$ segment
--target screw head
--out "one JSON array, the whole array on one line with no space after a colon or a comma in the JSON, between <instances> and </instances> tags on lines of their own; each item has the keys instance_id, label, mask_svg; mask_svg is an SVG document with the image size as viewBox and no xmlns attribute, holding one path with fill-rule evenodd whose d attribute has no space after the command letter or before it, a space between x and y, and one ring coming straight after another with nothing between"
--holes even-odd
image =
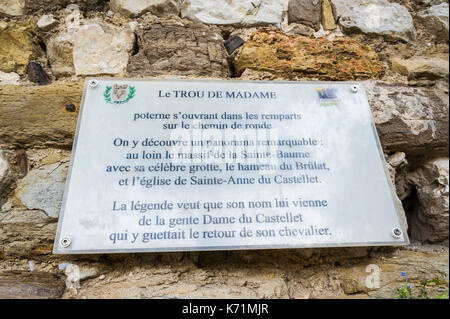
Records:
<instances>
[{"instance_id":1,"label":"screw head","mask_svg":"<svg viewBox=\"0 0 450 319\"><path fill-rule=\"evenodd\" d=\"M395 238L401 238L402 236L402 230L399 228L397 227L393 229L392 232L392 236Z\"/></svg>"},{"instance_id":2,"label":"screw head","mask_svg":"<svg viewBox=\"0 0 450 319\"><path fill-rule=\"evenodd\" d=\"M351 90L353 93L357 93L358 91L358 86L354 85L352 87L351 85Z\"/></svg>"},{"instance_id":3,"label":"screw head","mask_svg":"<svg viewBox=\"0 0 450 319\"><path fill-rule=\"evenodd\" d=\"M75 112L76 108L74 104L70 103L72 104L67 104L65 108L66 108L66 111L71 112Z\"/></svg>"},{"instance_id":4,"label":"screw head","mask_svg":"<svg viewBox=\"0 0 450 319\"><path fill-rule=\"evenodd\" d=\"M70 237L66 236L64 237L60 240L60 245L64 248L66 248L70 246L71 242L71 241Z\"/></svg>"},{"instance_id":5,"label":"screw head","mask_svg":"<svg viewBox=\"0 0 450 319\"><path fill-rule=\"evenodd\" d=\"M92 88L94 88L98 86L98 80L94 79L90 79L92 80L89 80L89 86Z\"/></svg>"}]
</instances>

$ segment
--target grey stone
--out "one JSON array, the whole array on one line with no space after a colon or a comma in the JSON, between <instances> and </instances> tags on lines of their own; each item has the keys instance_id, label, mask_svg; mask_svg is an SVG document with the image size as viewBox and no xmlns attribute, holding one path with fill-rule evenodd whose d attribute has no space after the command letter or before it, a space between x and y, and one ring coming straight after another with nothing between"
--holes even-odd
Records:
<instances>
[{"instance_id":1,"label":"grey stone","mask_svg":"<svg viewBox=\"0 0 450 319\"><path fill-rule=\"evenodd\" d=\"M317 32L320 28L321 16L322 4L322 0L290 0L288 7L288 23L300 23L312 28Z\"/></svg>"},{"instance_id":2,"label":"grey stone","mask_svg":"<svg viewBox=\"0 0 450 319\"><path fill-rule=\"evenodd\" d=\"M344 33L350 33L361 32L367 34L381 35L390 40L397 40L410 41L415 39L416 33L412 17L407 8L397 3L390 2L386 0L332 0L332 4L335 8L336 14L339 20L339 23Z\"/></svg>"},{"instance_id":3,"label":"grey stone","mask_svg":"<svg viewBox=\"0 0 450 319\"><path fill-rule=\"evenodd\" d=\"M25 178L20 181L15 191L14 196L18 198L25 207L31 210L36 209L44 211L49 217L57 218L60 210L68 167L68 163L66 162L47 165L30 171Z\"/></svg>"},{"instance_id":4,"label":"grey stone","mask_svg":"<svg viewBox=\"0 0 450 319\"><path fill-rule=\"evenodd\" d=\"M27 68L28 78L30 81L41 85L45 85L50 83L51 81L50 77L48 75L39 63L31 61L28 65Z\"/></svg>"},{"instance_id":5,"label":"grey stone","mask_svg":"<svg viewBox=\"0 0 450 319\"><path fill-rule=\"evenodd\" d=\"M418 17L420 21L424 24L429 32L434 35L438 41L449 42L449 4L445 2L438 5L435 5L425 10L418 13Z\"/></svg>"},{"instance_id":6,"label":"grey stone","mask_svg":"<svg viewBox=\"0 0 450 319\"><path fill-rule=\"evenodd\" d=\"M62 9L74 4L78 6L80 10L90 12L103 10L105 5L110 0L25 0L25 13L32 14L40 10L47 12L54 12L58 10Z\"/></svg>"},{"instance_id":7,"label":"grey stone","mask_svg":"<svg viewBox=\"0 0 450 319\"><path fill-rule=\"evenodd\" d=\"M449 126L448 107L448 99L441 98L437 96L433 89L412 87L377 81L379 82L364 82L366 88L374 119L383 149L387 152L394 152L398 151L413 155L434 155L438 156L448 153L449 138L448 133Z\"/></svg>"},{"instance_id":8,"label":"grey stone","mask_svg":"<svg viewBox=\"0 0 450 319\"><path fill-rule=\"evenodd\" d=\"M181 6L181 16L197 22L209 24L247 26L254 26L270 24L280 24L282 20L283 10L284 10L282 1L276 0L255 0L251 1L245 0L234 0L230 1L216 0L211 0L207 1L201 0L185 0Z\"/></svg>"},{"instance_id":9,"label":"grey stone","mask_svg":"<svg viewBox=\"0 0 450 319\"><path fill-rule=\"evenodd\" d=\"M234 51L235 50L244 44L244 40L237 35L236 35L223 42L228 54L232 54Z\"/></svg>"},{"instance_id":10,"label":"grey stone","mask_svg":"<svg viewBox=\"0 0 450 319\"><path fill-rule=\"evenodd\" d=\"M151 12L153 14L157 16L165 16L171 14L178 15L180 9L178 0L110 0L110 6L113 11L118 12L123 15L131 17L138 17L142 15L147 12Z\"/></svg>"},{"instance_id":11,"label":"grey stone","mask_svg":"<svg viewBox=\"0 0 450 319\"><path fill-rule=\"evenodd\" d=\"M416 239L422 242L441 242L449 239L449 157L431 160L422 165L416 170L407 176L408 182L415 186L419 202L418 212L412 217L411 226L411 236Z\"/></svg>"}]
</instances>

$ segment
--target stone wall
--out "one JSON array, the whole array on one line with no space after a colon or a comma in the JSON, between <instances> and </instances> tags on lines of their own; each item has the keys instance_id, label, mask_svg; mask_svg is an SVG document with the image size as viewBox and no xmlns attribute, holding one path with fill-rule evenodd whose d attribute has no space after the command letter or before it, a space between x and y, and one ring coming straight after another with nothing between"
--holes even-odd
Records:
<instances>
[{"instance_id":1,"label":"stone wall","mask_svg":"<svg viewBox=\"0 0 450 319\"><path fill-rule=\"evenodd\" d=\"M427 281L435 280L425 286L430 296L448 291L449 177L448 93L449 67L449 19L448 0L257 0L251 1L189 0L0 0L0 297L83 298L194 298L392 298L406 280L400 273L405 272L416 298ZM341 81L356 80L364 83L392 178L406 214L411 245L398 249L385 247L173 253L65 256L51 254L85 76L155 77L164 78L205 78L308 81L321 80ZM368 288L366 280L371 271L368 265L376 265L380 271L380 288ZM71 284L71 270L79 269L81 282Z\"/></svg>"}]
</instances>

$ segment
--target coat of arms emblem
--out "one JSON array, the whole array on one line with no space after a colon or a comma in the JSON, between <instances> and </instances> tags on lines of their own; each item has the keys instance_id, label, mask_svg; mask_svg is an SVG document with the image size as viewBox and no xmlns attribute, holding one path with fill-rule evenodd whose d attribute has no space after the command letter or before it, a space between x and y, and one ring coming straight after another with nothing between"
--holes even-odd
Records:
<instances>
[{"instance_id":1,"label":"coat of arms emblem","mask_svg":"<svg viewBox=\"0 0 450 319\"><path fill-rule=\"evenodd\" d=\"M106 88L104 92L104 96L107 103L114 104L122 104L127 102L135 96L135 88L134 86L130 86L127 84L115 84L112 86L106 86Z\"/></svg>"},{"instance_id":2,"label":"coat of arms emblem","mask_svg":"<svg viewBox=\"0 0 450 319\"><path fill-rule=\"evenodd\" d=\"M339 106L338 89L334 88L327 88L320 87L316 88L316 92L317 91L320 103L320 106Z\"/></svg>"}]
</instances>

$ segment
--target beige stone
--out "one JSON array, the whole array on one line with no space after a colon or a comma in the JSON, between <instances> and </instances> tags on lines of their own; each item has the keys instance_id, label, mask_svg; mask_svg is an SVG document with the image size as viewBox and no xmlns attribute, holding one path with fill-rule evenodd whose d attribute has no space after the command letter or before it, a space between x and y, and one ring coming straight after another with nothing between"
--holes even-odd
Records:
<instances>
[{"instance_id":1,"label":"beige stone","mask_svg":"<svg viewBox=\"0 0 450 319\"><path fill-rule=\"evenodd\" d=\"M78 111L68 112L65 105L74 104L78 110L81 101L82 89L82 82L66 82L62 83L56 82L50 85L44 86L32 86L0 85L0 147L23 149L34 147L40 148L45 147L54 146L67 148L71 146L75 129Z\"/></svg>"},{"instance_id":2,"label":"beige stone","mask_svg":"<svg viewBox=\"0 0 450 319\"><path fill-rule=\"evenodd\" d=\"M45 31L47 31L58 24L58 22L54 17L52 14L45 14L40 17L37 22L37 27L42 30Z\"/></svg>"},{"instance_id":3,"label":"beige stone","mask_svg":"<svg viewBox=\"0 0 450 319\"><path fill-rule=\"evenodd\" d=\"M335 30L337 27L334 16L331 4L328 0L323 0L322 5L322 25L324 30Z\"/></svg>"},{"instance_id":4,"label":"beige stone","mask_svg":"<svg viewBox=\"0 0 450 319\"><path fill-rule=\"evenodd\" d=\"M21 75L25 74L27 65L29 61L35 53L32 35L34 28L34 24L31 20L30 22L12 22L0 24L0 71L7 72L15 72Z\"/></svg>"},{"instance_id":5,"label":"beige stone","mask_svg":"<svg viewBox=\"0 0 450 319\"><path fill-rule=\"evenodd\" d=\"M426 80L449 79L449 65L448 56L444 57L420 57L413 57L409 59L404 59L397 57L392 58L390 61L392 70L403 75L407 76L409 80L428 79Z\"/></svg>"},{"instance_id":6,"label":"beige stone","mask_svg":"<svg viewBox=\"0 0 450 319\"><path fill-rule=\"evenodd\" d=\"M134 44L134 34L129 27L122 28L97 20L84 20L82 25L78 26L74 26L55 36L47 40L48 59L53 72L57 77L75 74L80 75L115 74L120 74L124 72L127 65L130 54Z\"/></svg>"},{"instance_id":7,"label":"beige stone","mask_svg":"<svg viewBox=\"0 0 450 319\"><path fill-rule=\"evenodd\" d=\"M25 4L25 0L0 0L0 16L3 14L9 16L19 16L23 14Z\"/></svg>"},{"instance_id":8,"label":"beige stone","mask_svg":"<svg viewBox=\"0 0 450 319\"><path fill-rule=\"evenodd\" d=\"M8 160L6 158L3 153L2 149L0 149L0 209L9 192L9 187L13 180L13 175L10 168Z\"/></svg>"},{"instance_id":9,"label":"beige stone","mask_svg":"<svg viewBox=\"0 0 450 319\"><path fill-rule=\"evenodd\" d=\"M102 276L81 282L81 286L76 295L66 292L63 298L175 298L179 299L202 298L224 298L228 299L239 298L330 298L382 298L393 299L397 294L397 289L401 288L406 281L401 272L406 272L415 298L419 297L425 281L437 278L440 283L426 288L429 295L440 294L448 290L448 253L433 253L402 250L375 254L373 257L357 258L346 261L345 257L325 258L306 267L308 260L300 257L296 250L278 250L273 252L261 251L254 252L204 253L200 253L200 260L210 254L212 259L206 261L201 268L194 265L182 254L180 259L174 260L168 259L169 254L159 254L163 261L157 262L155 256L143 257L139 259L128 257L126 261L108 262L103 268ZM255 256L251 263L242 264L245 256ZM370 275L375 275L374 270L379 271L377 281L371 281ZM117 271L126 265L127 271ZM326 256L326 250L319 250ZM339 260L340 266L333 264Z\"/></svg>"},{"instance_id":10,"label":"beige stone","mask_svg":"<svg viewBox=\"0 0 450 319\"><path fill-rule=\"evenodd\" d=\"M72 35L68 33L63 33L52 38L48 40L47 45L47 55L52 72L56 77L67 76L74 74L75 72L73 61L73 44Z\"/></svg>"},{"instance_id":11,"label":"beige stone","mask_svg":"<svg viewBox=\"0 0 450 319\"><path fill-rule=\"evenodd\" d=\"M298 35L291 35L276 31L265 30L254 32L244 45L240 53L233 62L238 74L242 74L243 70L250 69L270 72L288 79L292 79L304 77L323 80L348 80L378 78L383 75L384 69L377 55L373 50L347 38L339 38L333 41L325 39L312 39Z\"/></svg>"},{"instance_id":12,"label":"beige stone","mask_svg":"<svg viewBox=\"0 0 450 319\"><path fill-rule=\"evenodd\" d=\"M134 44L134 35L129 28L119 29L111 27L103 27L97 24L89 24L80 27L74 35L73 58L76 75L83 75L110 74L117 74L124 72L128 63L128 59Z\"/></svg>"}]
</instances>

